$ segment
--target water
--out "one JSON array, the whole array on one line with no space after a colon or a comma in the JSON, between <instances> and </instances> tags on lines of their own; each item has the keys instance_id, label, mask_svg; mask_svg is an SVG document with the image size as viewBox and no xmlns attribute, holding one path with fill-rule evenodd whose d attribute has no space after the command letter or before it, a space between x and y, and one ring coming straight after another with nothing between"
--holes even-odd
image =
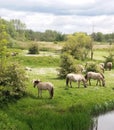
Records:
<instances>
[{"instance_id":1,"label":"water","mask_svg":"<svg viewBox=\"0 0 114 130\"><path fill-rule=\"evenodd\" d=\"M114 130L114 111L111 112L109 112L105 114L99 116L95 118L94 119L94 125L93 126L94 128L90 130Z\"/></svg>"}]
</instances>

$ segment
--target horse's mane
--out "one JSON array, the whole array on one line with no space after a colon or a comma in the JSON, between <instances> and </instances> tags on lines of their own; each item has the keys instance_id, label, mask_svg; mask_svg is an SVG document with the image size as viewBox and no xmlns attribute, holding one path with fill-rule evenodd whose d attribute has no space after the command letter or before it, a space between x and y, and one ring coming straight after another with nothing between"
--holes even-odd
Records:
<instances>
[{"instance_id":1,"label":"horse's mane","mask_svg":"<svg viewBox=\"0 0 114 130\"><path fill-rule=\"evenodd\" d=\"M99 74L101 74L103 78L105 78L103 74L101 73Z\"/></svg>"}]
</instances>

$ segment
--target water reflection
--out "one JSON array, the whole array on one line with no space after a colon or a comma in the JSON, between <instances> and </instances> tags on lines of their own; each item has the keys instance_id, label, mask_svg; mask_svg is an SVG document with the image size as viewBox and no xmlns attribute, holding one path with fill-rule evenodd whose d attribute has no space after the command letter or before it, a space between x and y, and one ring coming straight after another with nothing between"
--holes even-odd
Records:
<instances>
[{"instance_id":1,"label":"water reflection","mask_svg":"<svg viewBox=\"0 0 114 130\"><path fill-rule=\"evenodd\" d=\"M90 130L114 130L114 111L107 113L99 116L93 119L94 121L93 125L91 126Z\"/></svg>"}]
</instances>

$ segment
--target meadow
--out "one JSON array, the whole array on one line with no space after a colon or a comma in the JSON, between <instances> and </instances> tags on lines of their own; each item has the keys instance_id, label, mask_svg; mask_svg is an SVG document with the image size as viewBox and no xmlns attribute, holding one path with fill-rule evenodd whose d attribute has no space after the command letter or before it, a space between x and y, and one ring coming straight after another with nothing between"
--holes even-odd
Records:
<instances>
[{"instance_id":1,"label":"meadow","mask_svg":"<svg viewBox=\"0 0 114 130\"><path fill-rule=\"evenodd\" d=\"M59 53L54 51L50 52L43 53L43 55L37 55L33 56L29 55L26 55L25 50L22 50L17 56L12 59L13 60L20 62L24 67L27 66L32 68L32 71L26 71L26 75L28 76L27 85L26 89L27 95L14 103L14 102L9 103L3 106L4 107L0 109L0 121L1 119L0 125L0 127L2 123L2 127L6 130L5 125L9 126L8 130L89 130L90 127L92 123L92 117L104 112L109 111L114 109L114 73L114 68L110 71L105 71L106 87L98 86L95 85L96 81L92 80L92 86L88 86L87 88L84 88L82 84L79 89L77 86L77 83L72 83L73 88L66 88L65 79L59 79L58 76L58 72L57 70L59 66L60 60ZM38 99L37 94L38 96L37 88L34 88L32 83L33 79L39 79L43 81L49 81L53 83L54 85L54 98L50 100L49 98L49 94L47 91L43 91L43 97ZM109 53L105 50L94 50L94 60L98 60L101 61L103 60L103 56L105 56Z\"/></svg>"}]
</instances>

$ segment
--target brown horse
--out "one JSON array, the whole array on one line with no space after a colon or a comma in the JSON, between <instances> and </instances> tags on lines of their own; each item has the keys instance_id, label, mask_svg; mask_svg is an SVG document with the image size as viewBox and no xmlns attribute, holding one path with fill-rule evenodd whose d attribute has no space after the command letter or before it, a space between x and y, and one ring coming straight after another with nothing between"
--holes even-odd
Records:
<instances>
[{"instance_id":1,"label":"brown horse","mask_svg":"<svg viewBox=\"0 0 114 130\"><path fill-rule=\"evenodd\" d=\"M98 73L90 71L91 72L87 72L86 76L85 74L85 78L88 82L89 79L89 85L91 85L90 79L92 79L97 80L96 86L97 84L98 86L98 81L100 86L101 86L101 80L102 82L102 86L105 86L105 78L103 74L102 73Z\"/></svg>"},{"instance_id":2,"label":"brown horse","mask_svg":"<svg viewBox=\"0 0 114 130\"><path fill-rule=\"evenodd\" d=\"M53 89L54 85L52 83L48 82L41 82L40 80L37 80L33 81L34 88L36 85L38 89L38 97L40 97L41 96L42 98L42 90L48 90L50 95L50 99L52 99L54 92L54 87Z\"/></svg>"},{"instance_id":3,"label":"brown horse","mask_svg":"<svg viewBox=\"0 0 114 130\"><path fill-rule=\"evenodd\" d=\"M71 82L74 81L74 82L78 82L78 89L80 86L80 82L83 82L84 87L87 87L86 81L85 77L81 74L79 74L69 73L68 75L67 73L66 80L66 85L67 87L70 80L70 87L72 87L72 86Z\"/></svg>"}]
</instances>

